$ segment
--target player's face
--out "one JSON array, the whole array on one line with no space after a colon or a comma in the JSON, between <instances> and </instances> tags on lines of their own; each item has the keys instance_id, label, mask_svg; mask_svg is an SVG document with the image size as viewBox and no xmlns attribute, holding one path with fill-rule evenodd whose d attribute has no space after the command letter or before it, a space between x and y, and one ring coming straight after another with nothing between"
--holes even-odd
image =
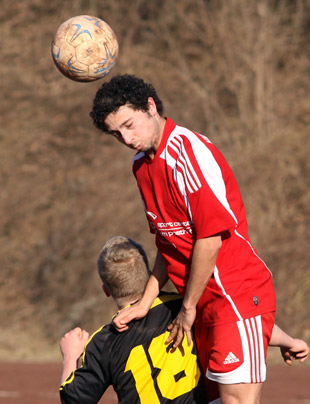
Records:
<instances>
[{"instance_id":1,"label":"player's face","mask_svg":"<svg viewBox=\"0 0 310 404\"><path fill-rule=\"evenodd\" d=\"M153 99L149 98L149 110L145 112L133 109L130 105L127 104L120 107L116 112L109 114L105 120L105 123L109 129L109 133L115 137L119 141L132 149L145 152L152 157L154 156L159 146L163 131L165 121L157 112L156 106Z\"/></svg>"}]
</instances>

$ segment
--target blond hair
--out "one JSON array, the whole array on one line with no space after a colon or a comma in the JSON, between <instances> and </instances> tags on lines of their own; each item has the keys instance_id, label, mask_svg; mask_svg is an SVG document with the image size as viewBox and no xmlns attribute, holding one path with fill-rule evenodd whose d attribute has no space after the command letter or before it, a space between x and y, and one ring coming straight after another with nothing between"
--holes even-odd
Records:
<instances>
[{"instance_id":1,"label":"blond hair","mask_svg":"<svg viewBox=\"0 0 310 404\"><path fill-rule=\"evenodd\" d=\"M125 305L131 300L138 299L142 296L149 278L150 273L146 254L142 246L131 239L123 236L115 236L108 240L104 245L101 251L97 262L99 274L105 286L116 302L119 307Z\"/></svg>"}]
</instances>

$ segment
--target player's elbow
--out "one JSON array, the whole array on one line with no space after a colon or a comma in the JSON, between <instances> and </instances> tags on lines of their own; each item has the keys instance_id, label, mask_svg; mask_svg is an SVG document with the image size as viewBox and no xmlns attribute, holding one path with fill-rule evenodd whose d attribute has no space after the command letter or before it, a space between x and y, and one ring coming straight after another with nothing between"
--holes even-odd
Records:
<instances>
[{"instance_id":1,"label":"player's elbow","mask_svg":"<svg viewBox=\"0 0 310 404\"><path fill-rule=\"evenodd\" d=\"M222 241L221 236L217 236L215 237L211 237L210 243L209 246L210 255L212 255L215 257L217 257L222 246Z\"/></svg>"},{"instance_id":2,"label":"player's elbow","mask_svg":"<svg viewBox=\"0 0 310 404\"><path fill-rule=\"evenodd\" d=\"M197 242L204 251L206 253L211 257L213 256L217 256L221 248L222 244L222 240L221 235L217 235L210 237L206 238L197 240Z\"/></svg>"}]
</instances>

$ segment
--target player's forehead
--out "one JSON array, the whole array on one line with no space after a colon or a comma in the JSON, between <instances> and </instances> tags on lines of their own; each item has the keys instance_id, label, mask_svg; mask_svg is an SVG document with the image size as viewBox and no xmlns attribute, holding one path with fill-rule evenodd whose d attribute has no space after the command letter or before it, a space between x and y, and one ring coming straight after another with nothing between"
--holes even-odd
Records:
<instances>
[{"instance_id":1,"label":"player's forehead","mask_svg":"<svg viewBox=\"0 0 310 404\"><path fill-rule=\"evenodd\" d=\"M116 129L120 127L130 120L134 120L139 111L133 108L133 106L129 104L126 104L121 106L115 111L108 114L105 120L105 123L109 129L109 130L114 129Z\"/></svg>"}]
</instances>

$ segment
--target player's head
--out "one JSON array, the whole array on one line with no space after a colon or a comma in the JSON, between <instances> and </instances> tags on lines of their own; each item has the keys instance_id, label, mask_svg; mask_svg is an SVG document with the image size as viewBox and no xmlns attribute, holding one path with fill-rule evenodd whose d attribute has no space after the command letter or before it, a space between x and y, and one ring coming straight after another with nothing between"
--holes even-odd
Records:
<instances>
[{"instance_id":1,"label":"player's head","mask_svg":"<svg viewBox=\"0 0 310 404\"><path fill-rule=\"evenodd\" d=\"M163 105L154 88L152 85L145 82L141 79L133 75L124 74L126 75L118 75L112 78L109 82L105 82L97 92L93 104L93 108L90 114L96 127L104 132L108 132L105 120L108 115L117 111L122 106L127 104L136 110L147 112L149 108L149 98L153 98L159 115L163 116Z\"/></svg>"},{"instance_id":2,"label":"player's head","mask_svg":"<svg viewBox=\"0 0 310 404\"><path fill-rule=\"evenodd\" d=\"M150 272L146 254L142 246L131 239L123 236L115 236L107 241L104 245L101 251L97 262L99 274L103 282L104 287L114 299L120 308L136 299L138 299L142 296L149 278Z\"/></svg>"}]
</instances>

